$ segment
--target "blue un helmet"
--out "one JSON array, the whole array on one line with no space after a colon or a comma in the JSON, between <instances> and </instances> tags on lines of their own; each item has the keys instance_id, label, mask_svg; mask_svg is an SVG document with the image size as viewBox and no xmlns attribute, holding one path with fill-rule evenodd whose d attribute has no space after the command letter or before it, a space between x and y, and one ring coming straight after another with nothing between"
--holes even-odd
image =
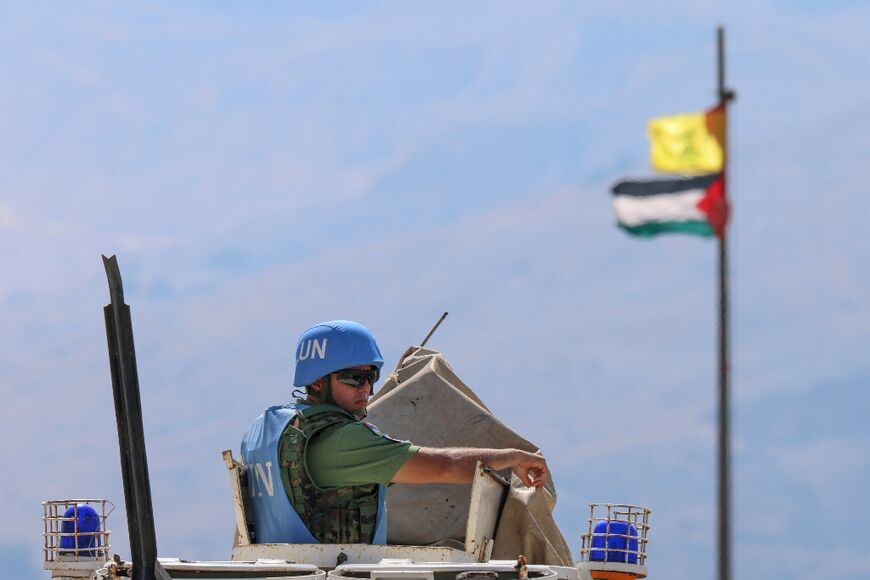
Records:
<instances>
[{"instance_id":1,"label":"blue un helmet","mask_svg":"<svg viewBox=\"0 0 870 580\"><path fill-rule=\"evenodd\" d=\"M303 387L312 384L318 379L336 371L362 365L373 365L380 371L384 361L375 339L370 330L361 324L345 320L334 320L315 325L303 332L296 345L294 386Z\"/></svg>"}]
</instances>

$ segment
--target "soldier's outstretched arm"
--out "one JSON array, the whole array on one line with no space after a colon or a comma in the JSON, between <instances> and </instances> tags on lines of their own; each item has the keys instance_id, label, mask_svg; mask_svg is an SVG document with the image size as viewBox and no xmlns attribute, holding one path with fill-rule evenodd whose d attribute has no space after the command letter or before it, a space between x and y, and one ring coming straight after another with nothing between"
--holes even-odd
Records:
<instances>
[{"instance_id":1,"label":"soldier's outstretched arm","mask_svg":"<svg viewBox=\"0 0 870 580\"><path fill-rule=\"evenodd\" d=\"M511 469L526 486L538 489L544 485L549 475L545 457L516 449L461 448L454 447L446 448L422 447L407 460L392 479L392 483L470 483L473 478L475 466L478 460L495 471Z\"/></svg>"}]
</instances>

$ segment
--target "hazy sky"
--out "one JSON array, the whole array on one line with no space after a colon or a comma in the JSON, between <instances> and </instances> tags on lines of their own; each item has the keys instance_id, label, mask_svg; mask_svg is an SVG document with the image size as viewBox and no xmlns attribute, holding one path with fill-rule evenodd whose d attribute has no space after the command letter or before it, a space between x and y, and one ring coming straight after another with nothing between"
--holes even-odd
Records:
<instances>
[{"instance_id":1,"label":"hazy sky","mask_svg":"<svg viewBox=\"0 0 870 580\"><path fill-rule=\"evenodd\" d=\"M644 125L650 117L706 108L715 101L715 25L727 26L728 82L739 93L731 115L733 223L731 227L734 421L734 577L867 578L870 574L862 516L870 510L870 392L870 246L863 231L870 218L870 115L870 1L779 2L611 2L594 7L570 2L310 3L142 2L0 3L0 434L6 453L0 486L7 525L0 527L0 567L22 579L41 578L41 500L106 496L119 507L110 519L116 551L129 556L102 313L108 295L100 254L117 254L133 315L160 555L190 558L229 558L233 522L221 449L238 449L241 432L264 407L289 399L294 340L309 324L334 317L360 320L377 334L389 366L447 310L451 314L431 342L500 418L540 446L550 461L559 494L556 516L576 556L589 501L631 502L651 507L650 578L712 578L715 564L715 243L685 236L638 242L616 229L608 187L619 178L651 176Z\"/></svg>"}]
</instances>

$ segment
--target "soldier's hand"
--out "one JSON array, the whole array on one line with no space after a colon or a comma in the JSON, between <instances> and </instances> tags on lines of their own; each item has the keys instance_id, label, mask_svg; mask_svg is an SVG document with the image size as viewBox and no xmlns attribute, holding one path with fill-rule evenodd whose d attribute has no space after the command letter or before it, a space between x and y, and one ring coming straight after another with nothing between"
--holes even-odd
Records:
<instances>
[{"instance_id":1,"label":"soldier's hand","mask_svg":"<svg viewBox=\"0 0 870 580\"><path fill-rule=\"evenodd\" d=\"M533 487L540 490L548 479L549 473L545 458L543 456L522 451L518 451L518 456L516 462L511 468L514 474L528 487Z\"/></svg>"}]
</instances>

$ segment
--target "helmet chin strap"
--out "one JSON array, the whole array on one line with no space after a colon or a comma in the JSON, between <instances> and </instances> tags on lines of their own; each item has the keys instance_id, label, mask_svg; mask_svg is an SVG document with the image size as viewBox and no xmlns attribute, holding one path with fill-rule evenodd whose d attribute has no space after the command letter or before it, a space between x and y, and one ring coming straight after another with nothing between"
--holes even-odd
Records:
<instances>
[{"instance_id":1,"label":"helmet chin strap","mask_svg":"<svg viewBox=\"0 0 870 580\"><path fill-rule=\"evenodd\" d=\"M320 402L323 403L337 406L336 403L332 397L331 386L331 376L332 375L328 374L320 378L321 385L320 398Z\"/></svg>"}]
</instances>

